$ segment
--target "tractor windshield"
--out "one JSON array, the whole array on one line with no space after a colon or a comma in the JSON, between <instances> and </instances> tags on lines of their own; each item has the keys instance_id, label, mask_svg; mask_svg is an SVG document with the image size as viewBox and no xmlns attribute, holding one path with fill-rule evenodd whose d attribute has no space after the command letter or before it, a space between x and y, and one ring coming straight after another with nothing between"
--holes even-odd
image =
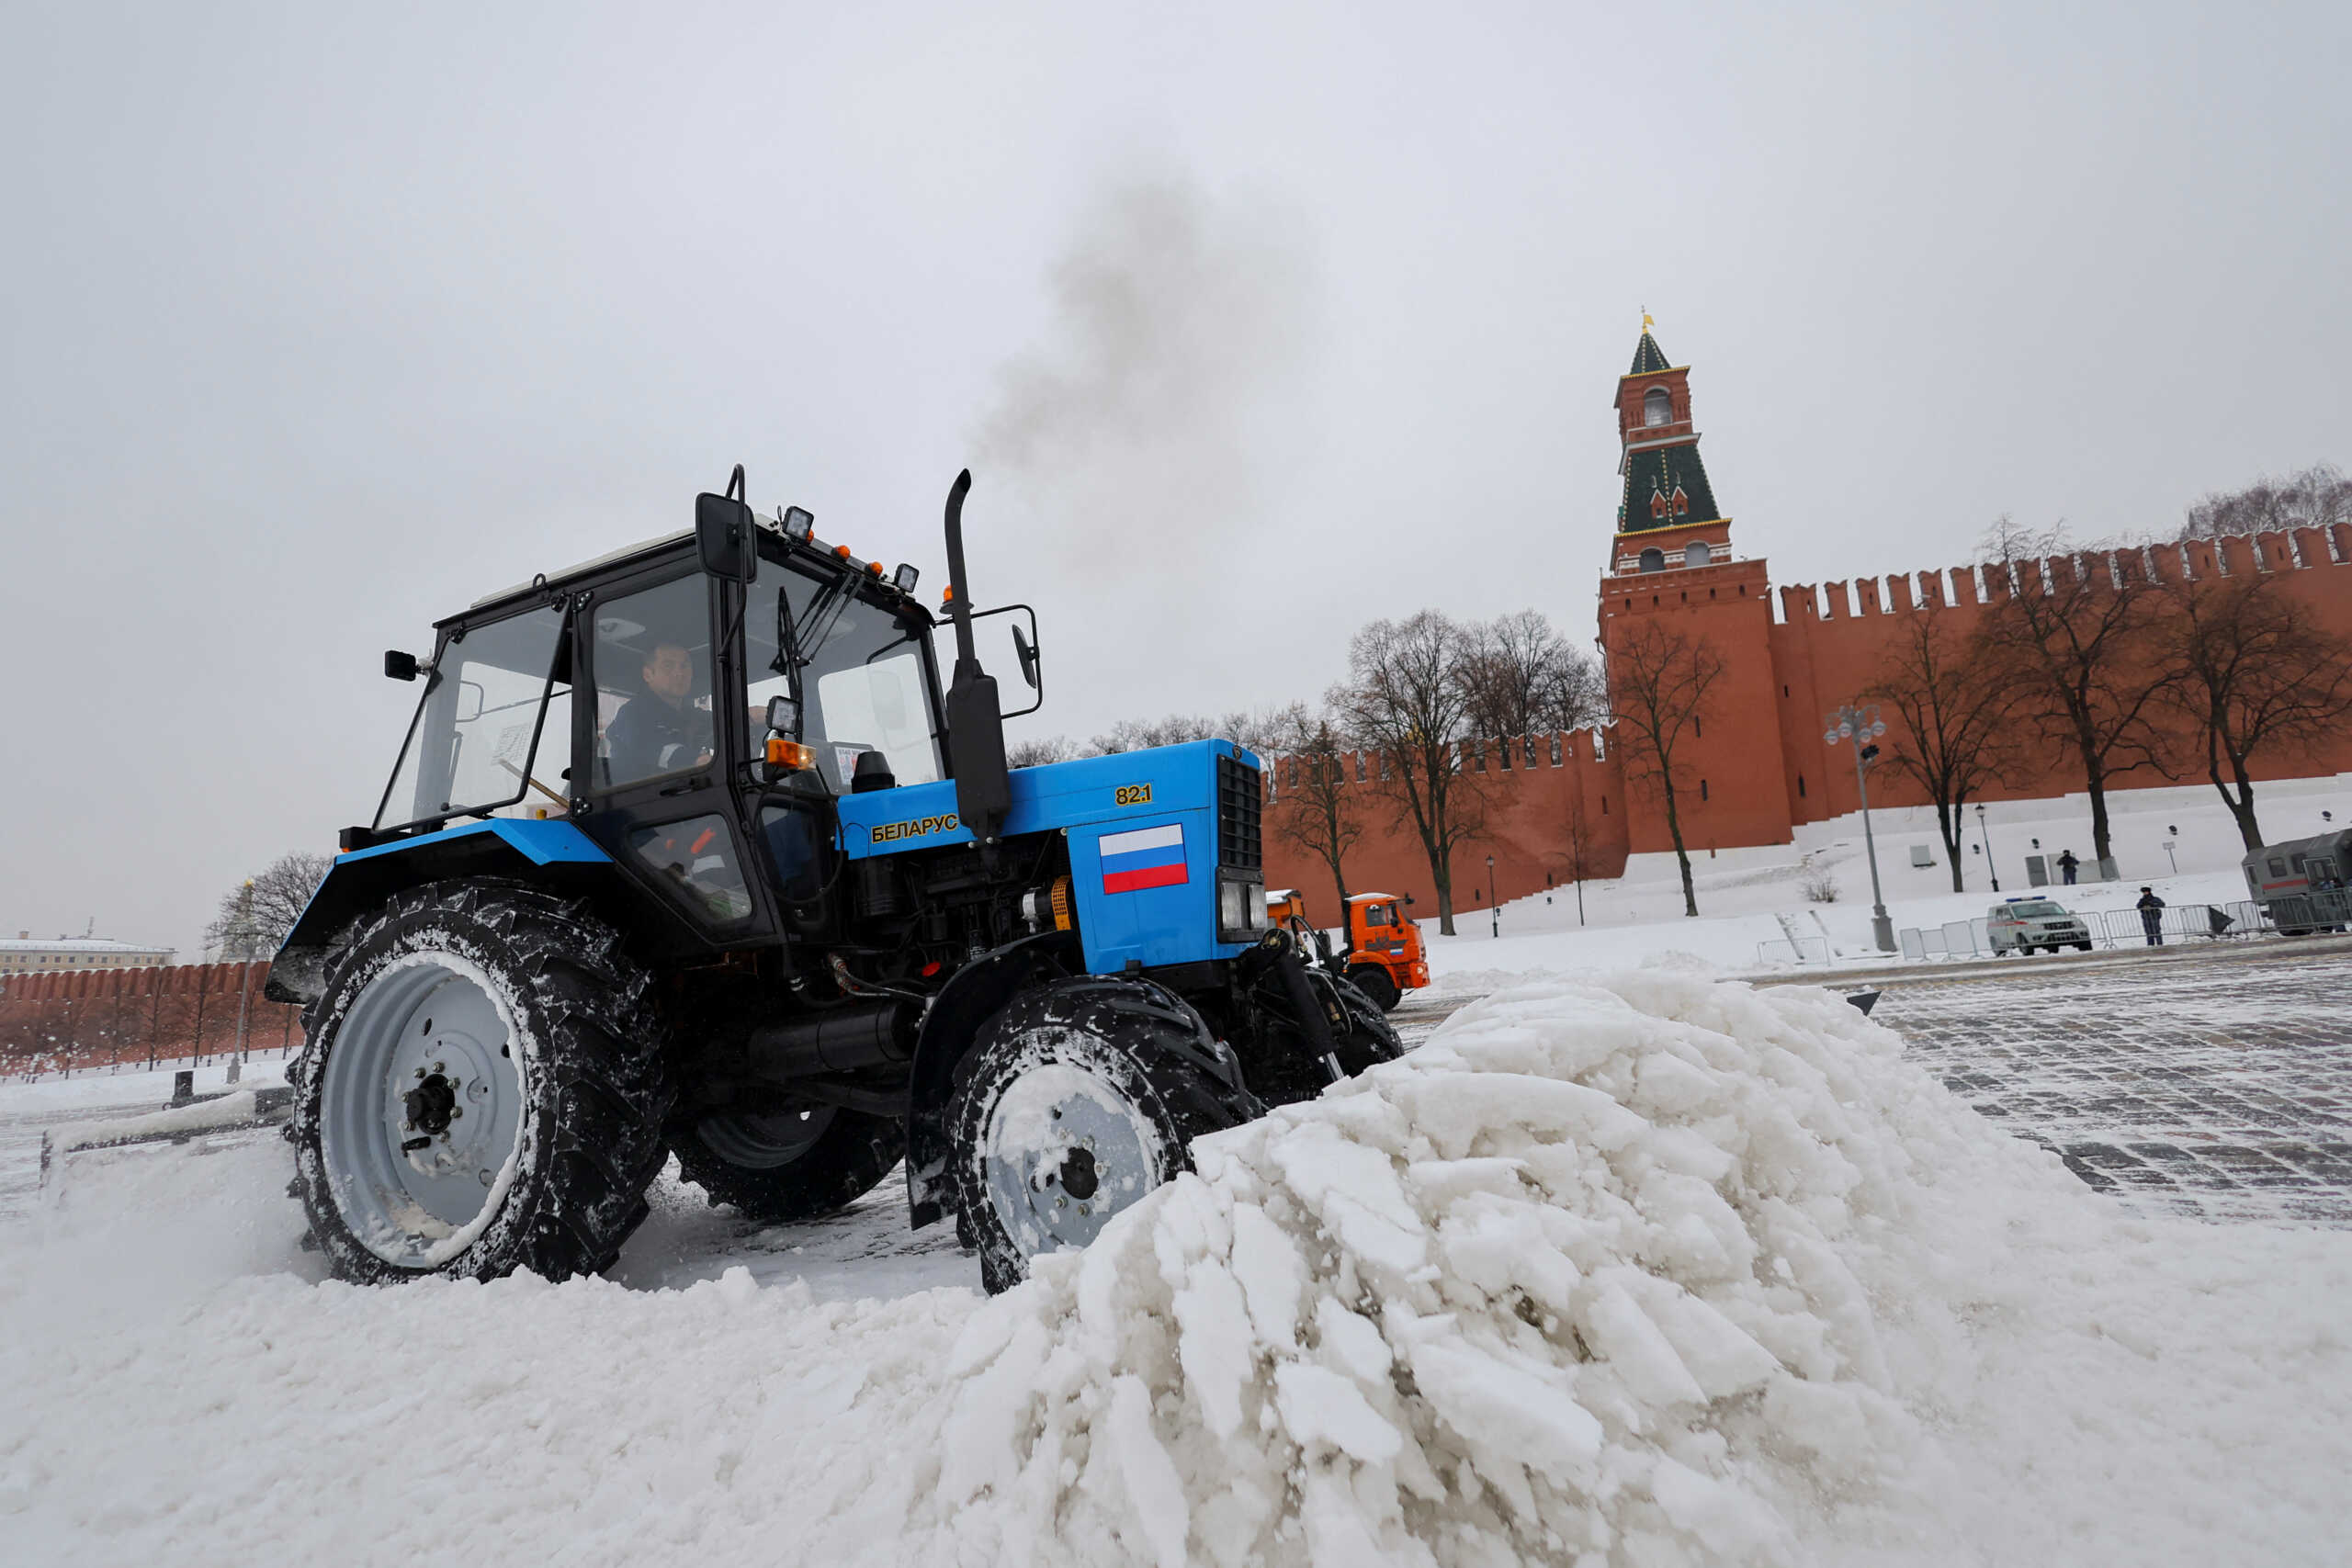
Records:
<instances>
[{"instance_id":1,"label":"tractor windshield","mask_svg":"<svg viewBox=\"0 0 2352 1568\"><path fill-rule=\"evenodd\" d=\"M835 792L846 792L860 751L882 752L899 785L933 782L944 776L926 622L866 596L874 592L850 570L820 579L763 558L749 596L745 624L749 705L756 712L773 696L792 694L787 672L792 650L801 658L802 739L815 750L820 772Z\"/></svg>"},{"instance_id":2,"label":"tractor windshield","mask_svg":"<svg viewBox=\"0 0 2352 1568\"><path fill-rule=\"evenodd\" d=\"M560 809L570 747L569 672L560 668L561 608L549 605L452 634L439 651L400 760L377 814L375 827L383 829L458 816L483 816L523 804L526 795Z\"/></svg>"}]
</instances>

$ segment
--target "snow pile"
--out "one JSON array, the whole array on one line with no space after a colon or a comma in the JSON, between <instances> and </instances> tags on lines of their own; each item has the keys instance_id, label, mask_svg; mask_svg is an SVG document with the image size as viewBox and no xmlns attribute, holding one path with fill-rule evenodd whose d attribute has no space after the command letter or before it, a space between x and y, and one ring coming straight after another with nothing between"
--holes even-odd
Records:
<instances>
[{"instance_id":1,"label":"snow pile","mask_svg":"<svg viewBox=\"0 0 2352 1568\"><path fill-rule=\"evenodd\" d=\"M943 1436L938 1502L998 1534L989 1555L1035 1561L1049 1530L1080 1560L1155 1562L1497 1562L1582 1557L1645 1564L1786 1561L1794 1537L1791 1517L1877 1491L1917 1445L1916 1423L1897 1401L1870 1291L1849 1259L1895 1236L1917 1251L1918 1176L1890 1122L1932 1085L1897 1060L1898 1040L1822 992L1765 992L1658 973L1593 985L1535 985L1473 1005L1419 1050L1325 1096L1196 1145L1198 1168L1114 1222L1087 1252L1044 1259L1033 1282L974 1316L948 1369L961 1383Z\"/></svg>"},{"instance_id":2,"label":"snow pile","mask_svg":"<svg viewBox=\"0 0 2352 1568\"><path fill-rule=\"evenodd\" d=\"M994 1303L827 1227L743 1227L668 1190L617 1278L354 1288L319 1280L274 1133L108 1151L0 1239L0 1558L82 1563L505 1562L888 1564L1570 1563L1585 1568L1779 1561L1823 1564L2341 1562L2352 1451L2352 1234L2134 1219L1962 1106L1841 999L1816 991L1753 989L1664 969L1594 982L1532 984L1466 1009L1403 1063L1199 1147L1201 1168L1113 1222L1096 1246ZM0 1108L0 1156L30 1122Z\"/></svg>"}]
</instances>

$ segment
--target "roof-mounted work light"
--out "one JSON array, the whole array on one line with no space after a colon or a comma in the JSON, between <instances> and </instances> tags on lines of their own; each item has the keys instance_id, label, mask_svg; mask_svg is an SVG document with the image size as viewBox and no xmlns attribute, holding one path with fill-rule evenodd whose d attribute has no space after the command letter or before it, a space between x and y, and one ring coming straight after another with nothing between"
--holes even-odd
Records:
<instances>
[{"instance_id":1,"label":"roof-mounted work light","mask_svg":"<svg viewBox=\"0 0 2352 1568\"><path fill-rule=\"evenodd\" d=\"M911 564L900 563L896 567L892 576L893 585L903 593L911 594L916 588L919 578L918 569Z\"/></svg>"},{"instance_id":2,"label":"roof-mounted work light","mask_svg":"<svg viewBox=\"0 0 2352 1568\"><path fill-rule=\"evenodd\" d=\"M787 538L804 543L811 536L813 526L813 513L796 505L784 510L780 517L782 530Z\"/></svg>"}]
</instances>

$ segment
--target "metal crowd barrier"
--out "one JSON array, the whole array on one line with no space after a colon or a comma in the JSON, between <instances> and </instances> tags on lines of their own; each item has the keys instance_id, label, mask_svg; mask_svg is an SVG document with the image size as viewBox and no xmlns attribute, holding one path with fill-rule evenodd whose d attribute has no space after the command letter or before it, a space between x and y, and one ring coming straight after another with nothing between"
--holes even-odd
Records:
<instances>
[{"instance_id":1,"label":"metal crowd barrier","mask_svg":"<svg viewBox=\"0 0 2352 1568\"><path fill-rule=\"evenodd\" d=\"M2237 940L2265 936L2314 934L2352 930L2352 889L2334 889L2270 900L2167 905L2160 913L2158 931L2165 944ZM1905 929L1898 933L1898 944L1905 959L1971 957L1992 954L1985 918L1936 927ZM2129 907L2119 909L2075 911L2096 946L2111 950L2149 944L2141 910Z\"/></svg>"}]
</instances>

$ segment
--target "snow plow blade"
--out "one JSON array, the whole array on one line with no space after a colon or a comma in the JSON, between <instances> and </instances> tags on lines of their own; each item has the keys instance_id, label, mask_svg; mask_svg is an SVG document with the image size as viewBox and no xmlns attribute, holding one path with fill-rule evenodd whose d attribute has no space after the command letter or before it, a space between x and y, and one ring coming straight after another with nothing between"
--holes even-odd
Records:
<instances>
[{"instance_id":1,"label":"snow plow blade","mask_svg":"<svg viewBox=\"0 0 2352 1568\"><path fill-rule=\"evenodd\" d=\"M293 1090L287 1085L269 1086L175 1100L163 1110L148 1114L95 1122L43 1132L40 1161L40 1184L46 1189L53 1183L69 1156L92 1151L165 1142L183 1144L199 1136L273 1126L290 1120Z\"/></svg>"}]
</instances>

